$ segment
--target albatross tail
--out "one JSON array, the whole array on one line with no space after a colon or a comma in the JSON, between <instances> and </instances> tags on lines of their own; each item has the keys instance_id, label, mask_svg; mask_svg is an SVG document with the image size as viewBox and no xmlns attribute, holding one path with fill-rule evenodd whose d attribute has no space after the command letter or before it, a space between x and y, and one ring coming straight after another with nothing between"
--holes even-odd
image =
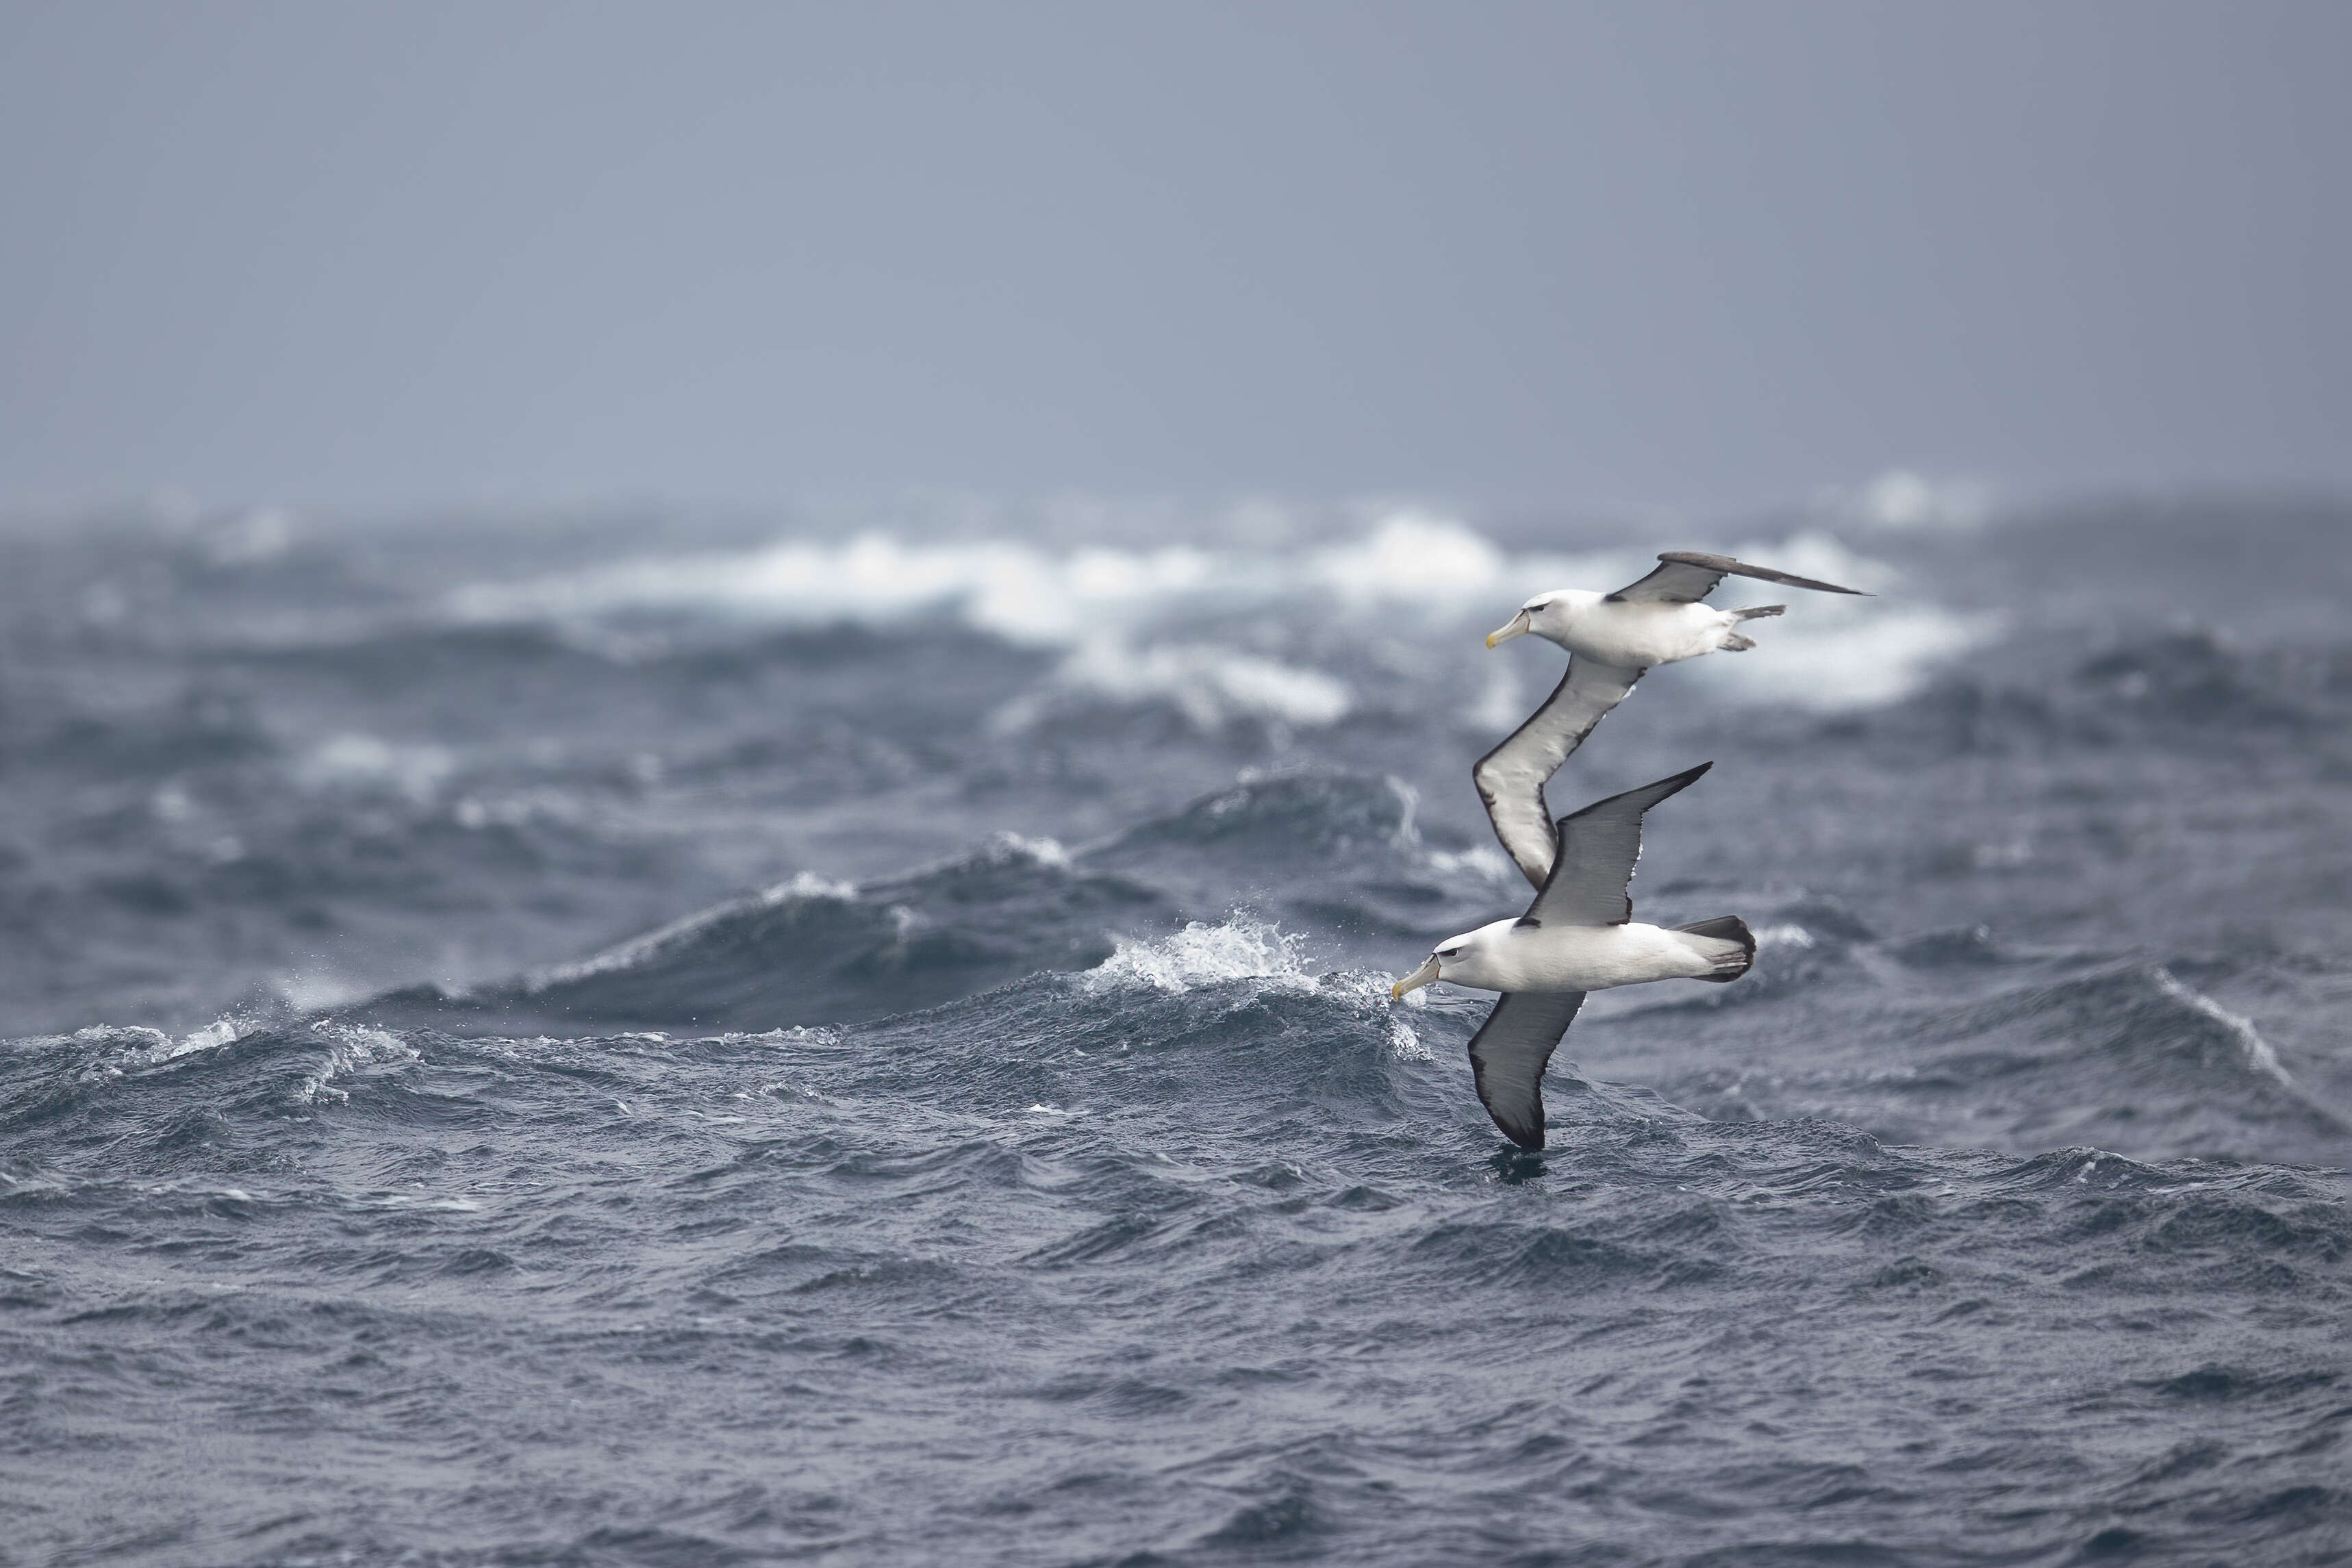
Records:
<instances>
[{"instance_id":1,"label":"albatross tail","mask_svg":"<svg viewBox=\"0 0 2352 1568\"><path fill-rule=\"evenodd\" d=\"M1721 651L1745 651L1757 646L1756 640L1733 628L1751 619L1780 616L1785 612L1786 605L1773 605L1728 611L1717 647Z\"/></svg>"},{"instance_id":2,"label":"albatross tail","mask_svg":"<svg viewBox=\"0 0 2352 1568\"><path fill-rule=\"evenodd\" d=\"M1755 938L1744 921L1737 916L1724 916L1673 929L1690 939L1689 946L1713 965L1711 972L1696 977L1713 983L1727 983L1746 973L1752 964L1756 947Z\"/></svg>"}]
</instances>

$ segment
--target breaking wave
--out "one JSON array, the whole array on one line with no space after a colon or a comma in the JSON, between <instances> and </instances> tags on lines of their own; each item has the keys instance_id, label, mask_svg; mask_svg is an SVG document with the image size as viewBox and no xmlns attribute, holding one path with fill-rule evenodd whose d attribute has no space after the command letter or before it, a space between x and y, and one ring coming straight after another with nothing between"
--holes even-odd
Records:
<instances>
[{"instance_id":1,"label":"breaking wave","mask_svg":"<svg viewBox=\"0 0 2352 1568\"><path fill-rule=\"evenodd\" d=\"M1344 673L1201 634L1246 619L1285 647L1318 640L1350 664L1401 616L1434 627L1493 621L1528 595L1561 585L1618 585L1643 575L1655 562L1639 551L1510 553L1458 520L1400 510L1351 539L1277 549L1174 545L1145 550L1088 545L1061 550L1010 541L909 542L877 532L835 541L791 539L752 551L642 559L537 578L470 584L451 592L446 609L459 624L603 623L634 615L693 613L804 627L850 624L900 630L946 617L1019 645L1067 650L1051 682L1009 705L998 722L1017 731L1073 702L1168 700L1205 731L1244 716L1315 728L1339 722L1362 701ZM1906 603L1809 596L1802 612L1770 628L1776 656L1747 661L1713 659L1696 667L1703 688L1825 710L1879 705L1914 691L1934 670L1999 633L1997 617L1943 610L1911 585ZM1732 545L1741 557L1855 587L1891 588L1899 574L1820 531Z\"/></svg>"}]
</instances>

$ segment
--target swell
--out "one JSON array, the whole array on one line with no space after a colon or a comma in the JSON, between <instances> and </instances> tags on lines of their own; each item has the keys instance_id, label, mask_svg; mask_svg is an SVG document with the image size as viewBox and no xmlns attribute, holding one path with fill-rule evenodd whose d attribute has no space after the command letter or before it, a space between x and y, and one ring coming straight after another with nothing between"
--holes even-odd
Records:
<instances>
[{"instance_id":1,"label":"swell","mask_svg":"<svg viewBox=\"0 0 2352 1568\"><path fill-rule=\"evenodd\" d=\"M1486 879L1424 852L1412 824L1412 793L1391 778L1311 774L1240 784L1074 854L1050 841L1000 835L978 851L923 870L855 885L803 878L719 906L574 963L465 992L418 986L382 995L350 1011L353 1016L477 1030L598 1024L686 1028L751 1028L865 1019L935 1005L1042 971L1077 972L1103 963L1125 940L1172 931L1190 918L1215 918L1241 900L1297 918L1310 931L1358 935L1366 927L1408 931L1475 904Z\"/></svg>"}]
</instances>

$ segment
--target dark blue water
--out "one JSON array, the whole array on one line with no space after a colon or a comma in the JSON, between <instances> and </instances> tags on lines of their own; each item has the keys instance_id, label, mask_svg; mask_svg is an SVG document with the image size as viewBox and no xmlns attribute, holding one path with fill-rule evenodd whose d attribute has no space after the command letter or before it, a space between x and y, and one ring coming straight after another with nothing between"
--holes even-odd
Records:
<instances>
[{"instance_id":1,"label":"dark blue water","mask_svg":"<svg viewBox=\"0 0 2352 1568\"><path fill-rule=\"evenodd\" d=\"M1454 1563L2322 1563L2352 1560L2352 511L2228 499L2098 507L1906 531L1832 516L1677 531L1366 513L998 512L341 525L276 515L16 527L0 598L0 1564ZM1560 808L1712 757L1717 771L1654 816L1636 905L1663 923L1738 910L1762 939L1754 975L1596 995L1552 1068L1550 1151L1512 1152L1475 1101L1463 1050L1483 997L1391 1005L1386 982L1439 939L1524 903L1475 805L1466 766L1557 679L1556 649L1478 642L1530 590L1618 584L1665 546L1717 547L1882 593L1864 604L1799 596L1754 653L1654 673L1553 787Z\"/></svg>"}]
</instances>

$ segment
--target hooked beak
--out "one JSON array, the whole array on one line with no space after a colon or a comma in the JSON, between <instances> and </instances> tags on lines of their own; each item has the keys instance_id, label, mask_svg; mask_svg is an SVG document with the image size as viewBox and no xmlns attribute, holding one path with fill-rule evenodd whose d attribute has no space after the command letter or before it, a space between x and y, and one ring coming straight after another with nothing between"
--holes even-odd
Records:
<instances>
[{"instance_id":1,"label":"hooked beak","mask_svg":"<svg viewBox=\"0 0 2352 1568\"><path fill-rule=\"evenodd\" d=\"M1523 608L1506 625L1486 637L1486 646L1490 649L1506 641L1528 633L1530 629L1529 612Z\"/></svg>"},{"instance_id":2,"label":"hooked beak","mask_svg":"<svg viewBox=\"0 0 2352 1568\"><path fill-rule=\"evenodd\" d=\"M1391 988L1391 1000L1400 1000L1408 993L1433 983L1440 978L1438 959L1433 954L1421 967L1409 975L1395 982Z\"/></svg>"}]
</instances>

